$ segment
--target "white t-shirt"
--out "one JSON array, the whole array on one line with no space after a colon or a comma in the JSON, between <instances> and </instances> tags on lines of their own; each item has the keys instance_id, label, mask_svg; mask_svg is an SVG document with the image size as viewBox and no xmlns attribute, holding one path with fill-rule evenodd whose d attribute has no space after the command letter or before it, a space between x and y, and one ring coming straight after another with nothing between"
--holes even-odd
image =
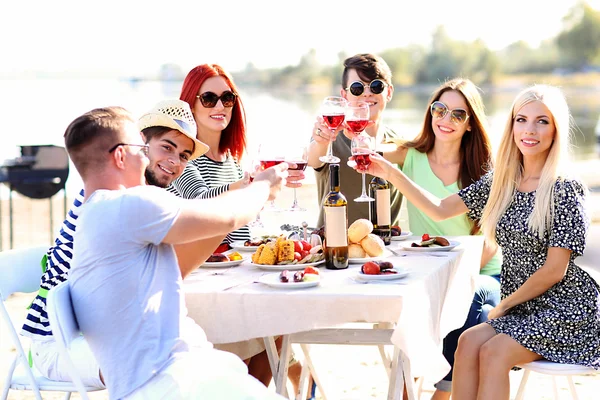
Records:
<instances>
[{"instance_id":1,"label":"white t-shirt","mask_svg":"<svg viewBox=\"0 0 600 400\"><path fill-rule=\"evenodd\" d=\"M161 243L179 215L181 200L159 187L141 186L118 191L98 190L81 206L72 266L69 276L75 310L80 327L100 365L111 399L120 399L141 386L173 362L177 356L188 352L190 346L182 339L184 322L187 313L182 292L182 281L176 255L171 245Z\"/></svg>"}]
</instances>

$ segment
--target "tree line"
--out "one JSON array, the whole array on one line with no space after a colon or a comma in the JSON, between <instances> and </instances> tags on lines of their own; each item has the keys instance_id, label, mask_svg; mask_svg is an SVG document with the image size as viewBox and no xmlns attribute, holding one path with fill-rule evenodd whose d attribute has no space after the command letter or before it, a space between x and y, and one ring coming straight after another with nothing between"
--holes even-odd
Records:
<instances>
[{"instance_id":1,"label":"tree line","mask_svg":"<svg viewBox=\"0 0 600 400\"><path fill-rule=\"evenodd\" d=\"M564 74L579 72L600 71L600 10L595 10L583 0L573 7L564 18L562 30L556 37L543 41L538 48L533 48L523 41L518 41L499 51L491 51L480 38L470 42L455 40L450 37L443 26L439 26L433 34L430 46L413 45L406 47L389 49L378 53L390 65L395 85L408 85L436 83L450 77L463 76L481 84L495 84L502 76L513 75L549 73ZM333 66L319 64L314 48L302 56L298 64L280 69L259 70L249 63L244 71L235 74L236 83L278 87L297 87L309 85L329 85L339 83L343 60L349 56L342 52L338 54L338 63Z\"/></svg>"}]
</instances>

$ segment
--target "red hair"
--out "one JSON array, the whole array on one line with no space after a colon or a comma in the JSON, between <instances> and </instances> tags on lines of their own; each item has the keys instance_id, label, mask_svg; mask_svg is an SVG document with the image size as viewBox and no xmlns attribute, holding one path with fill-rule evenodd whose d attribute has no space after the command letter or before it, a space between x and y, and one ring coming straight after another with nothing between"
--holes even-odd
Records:
<instances>
[{"instance_id":1,"label":"red hair","mask_svg":"<svg viewBox=\"0 0 600 400\"><path fill-rule=\"evenodd\" d=\"M237 99L233 107L231 119L228 125L222 132L219 145L219 152L224 153L229 151L234 158L239 161L241 159L246 147L246 119L244 107L237 88L233 81L232 77L220 66L216 64L202 64L194 68L189 72L184 80L180 96L180 100L187 102L192 110L194 109L194 104L197 100L197 96L202 85L208 78L220 76L225 80L233 92L238 95Z\"/></svg>"}]
</instances>

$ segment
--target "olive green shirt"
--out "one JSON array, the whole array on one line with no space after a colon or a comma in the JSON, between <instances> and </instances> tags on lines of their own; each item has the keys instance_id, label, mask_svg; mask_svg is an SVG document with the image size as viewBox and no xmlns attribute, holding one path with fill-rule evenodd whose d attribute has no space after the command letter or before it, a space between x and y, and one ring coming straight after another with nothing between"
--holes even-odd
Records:
<instances>
[{"instance_id":1,"label":"olive green shirt","mask_svg":"<svg viewBox=\"0 0 600 400\"><path fill-rule=\"evenodd\" d=\"M340 133L332 145L332 154L340 158L340 167L339 171L340 179L340 190L347 200L348 204L347 208L348 212L348 226L358 219L362 218L369 219L369 203L363 203L355 202L354 199L360 196L362 188L362 175L346 164L351 154L351 140L342 133ZM322 204L325 197L330 190L330 179L329 164L325 164L315 169L316 181L318 193L317 202L318 200L319 214L317 227L324 226L324 214ZM391 217L392 225L398 225L402 200L402 194L394 187L390 183L391 207ZM392 139L401 139L392 129L385 127L382 143L392 143ZM366 177L366 187L367 193L369 183L373 177L367 174Z\"/></svg>"}]
</instances>

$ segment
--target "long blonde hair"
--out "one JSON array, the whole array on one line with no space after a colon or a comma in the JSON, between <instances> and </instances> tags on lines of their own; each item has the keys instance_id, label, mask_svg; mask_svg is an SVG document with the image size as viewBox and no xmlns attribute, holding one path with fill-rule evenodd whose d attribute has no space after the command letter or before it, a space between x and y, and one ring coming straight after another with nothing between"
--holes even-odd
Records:
<instances>
[{"instance_id":1,"label":"long blonde hair","mask_svg":"<svg viewBox=\"0 0 600 400\"><path fill-rule=\"evenodd\" d=\"M523 170L523 157L517 146L513 137L513 126L515 117L522 107L534 101L540 101L547 107L553 116L555 131L555 137L545 162L536 192L533 210L528 220L528 228L541 239L550 226L554 207L553 197L555 184L559 176L564 176L569 157L569 141L571 133L570 127L571 117L568 105L562 92L559 88L547 85L534 85L519 93L512 104L511 112L506 124L497 154L490 194L481 219L483 232L487 241L495 244L496 240L495 232L498 222L511 203L522 178Z\"/></svg>"}]
</instances>

